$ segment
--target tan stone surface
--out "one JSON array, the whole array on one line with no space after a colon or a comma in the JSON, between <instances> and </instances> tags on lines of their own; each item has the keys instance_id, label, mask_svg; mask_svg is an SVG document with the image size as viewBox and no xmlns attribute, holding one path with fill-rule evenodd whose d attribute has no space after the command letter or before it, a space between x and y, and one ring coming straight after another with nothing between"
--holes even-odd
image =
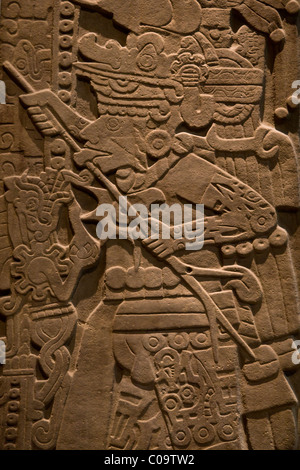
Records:
<instances>
[{"instance_id":1,"label":"tan stone surface","mask_svg":"<svg viewBox=\"0 0 300 470\"><path fill-rule=\"evenodd\" d=\"M293 341L299 339L298 284L300 277L299 196L299 109L292 99L294 80L300 79L297 24L300 5L296 0L23 0L2 0L0 39L3 76L6 86L6 104L0 105L0 339L6 343L6 365L0 365L0 449L50 450L54 449L179 450L298 449L298 402L300 395L300 373ZM205 245L200 251L186 251L184 238L100 241L96 234L98 205L118 203L119 195L127 196L128 205L143 204L150 210L152 204L205 204Z\"/></svg>"}]
</instances>

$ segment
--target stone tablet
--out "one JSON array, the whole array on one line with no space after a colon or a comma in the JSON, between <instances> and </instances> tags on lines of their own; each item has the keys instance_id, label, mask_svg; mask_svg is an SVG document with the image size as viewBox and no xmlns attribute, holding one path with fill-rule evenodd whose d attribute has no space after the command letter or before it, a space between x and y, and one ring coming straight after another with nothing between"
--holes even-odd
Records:
<instances>
[{"instance_id":1,"label":"stone tablet","mask_svg":"<svg viewBox=\"0 0 300 470\"><path fill-rule=\"evenodd\" d=\"M300 335L298 287L300 276L299 118L300 86L297 20L300 3L295 0L2 0L0 26L2 80L5 87L0 111L0 450L292 450L298 448L298 403L300 396Z\"/></svg>"}]
</instances>

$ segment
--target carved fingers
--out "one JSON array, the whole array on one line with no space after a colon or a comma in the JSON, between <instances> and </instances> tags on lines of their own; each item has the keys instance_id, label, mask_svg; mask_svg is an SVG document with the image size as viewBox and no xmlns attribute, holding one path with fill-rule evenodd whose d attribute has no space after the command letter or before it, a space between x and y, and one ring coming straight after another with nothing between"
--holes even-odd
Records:
<instances>
[{"instance_id":1,"label":"carved fingers","mask_svg":"<svg viewBox=\"0 0 300 470\"><path fill-rule=\"evenodd\" d=\"M153 240L152 238L149 238L142 241L142 242L147 248L150 251L157 257L161 259L167 258L168 257L174 253L176 245L176 243L173 239L165 240L161 239L157 240Z\"/></svg>"},{"instance_id":2,"label":"carved fingers","mask_svg":"<svg viewBox=\"0 0 300 470\"><path fill-rule=\"evenodd\" d=\"M223 268L225 271L229 271L243 274L241 279L233 279L226 283L225 288L230 288L234 289L238 298L242 301L250 304L254 304L260 301L262 297L262 287L257 277L248 269L244 267L235 265L233 266L227 266Z\"/></svg>"},{"instance_id":3,"label":"carved fingers","mask_svg":"<svg viewBox=\"0 0 300 470\"><path fill-rule=\"evenodd\" d=\"M41 92L33 93L25 95L20 95L20 100L24 107L27 108L27 111L31 119L35 125L42 134L46 136L54 136L59 133L59 129L56 122L54 116L46 108L49 102L52 95L55 95L49 90L42 90Z\"/></svg>"}]
</instances>

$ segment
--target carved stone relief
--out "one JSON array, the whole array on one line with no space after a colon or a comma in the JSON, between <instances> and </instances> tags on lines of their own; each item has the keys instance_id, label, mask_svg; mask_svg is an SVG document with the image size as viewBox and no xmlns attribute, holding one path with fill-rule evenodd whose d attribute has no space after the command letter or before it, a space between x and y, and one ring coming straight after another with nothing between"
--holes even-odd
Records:
<instances>
[{"instance_id":1,"label":"carved stone relief","mask_svg":"<svg viewBox=\"0 0 300 470\"><path fill-rule=\"evenodd\" d=\"M2 70L6 88L6 104L0 104L0 338L5 346L5 362L0 367L0 449L27 450L109 449L114 450L290 450L298 448L298 402L300 397L298 284L300 276L299 198L299 112L295 82L299 79L298 41L299 0L2 0L0 40ZM122 234L118 198L127 198L127 209L139 204L150 210L153 205L204 206L204 245L198 250L186 251L186 239L176 237L176 223L171 226L171 237L101 240L97 234L99 204L108 204L117 209L118 235Z\"/></svg>"}]
</instances>

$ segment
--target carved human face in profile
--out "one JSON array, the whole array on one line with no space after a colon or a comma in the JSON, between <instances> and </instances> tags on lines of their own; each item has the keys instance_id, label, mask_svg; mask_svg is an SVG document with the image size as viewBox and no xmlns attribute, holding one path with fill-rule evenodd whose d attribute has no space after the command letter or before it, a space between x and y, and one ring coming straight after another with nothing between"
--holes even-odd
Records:
<instances>
[{"instance_id":1,"label":"carved human face in profile","mask_svg":"<svg viewBox=\"0 0 300 470\"><path fill-rule=\"evenodd\" d=\"M236 51L251 62L253 66L259 66L263 67L264 64L265 38L255 33L249 28L244 24L238 31L235 36L235 39L238 45Z\"/></svg>"},{"instance_id":2,"label":"carved human face in profile","mask_svg":"<svg viewBox=\"0 0 300 470\"><path fill-rule=\"evenodd\" d=\"M228 10L224 10L215 8L209 8L204 10L203 9L203 13L201 25L201 30L214 47L219 48L228 48L232 45L233 39L232 40L233 35L230 24L230 13Z\"/></svg>"},{"instance_id":3,"label":"carved human face in profile","mask_svg":"<svg viewBox=\"0 0 300 470\"><path fill-rule=\"evenodd\" d=\"M26 224L31 236L41 229L42 223L47 221L41 219L42 214L41 209L43 206L43 198L39 191L34 189L34 185L30 184L27 184L27 188L23 190L19 190L18 196L15 200L15 204L16 211L18 215L21 219L26 220ZM22 186L23 182L20 182Z\"/></svg>"}]
</instances>

